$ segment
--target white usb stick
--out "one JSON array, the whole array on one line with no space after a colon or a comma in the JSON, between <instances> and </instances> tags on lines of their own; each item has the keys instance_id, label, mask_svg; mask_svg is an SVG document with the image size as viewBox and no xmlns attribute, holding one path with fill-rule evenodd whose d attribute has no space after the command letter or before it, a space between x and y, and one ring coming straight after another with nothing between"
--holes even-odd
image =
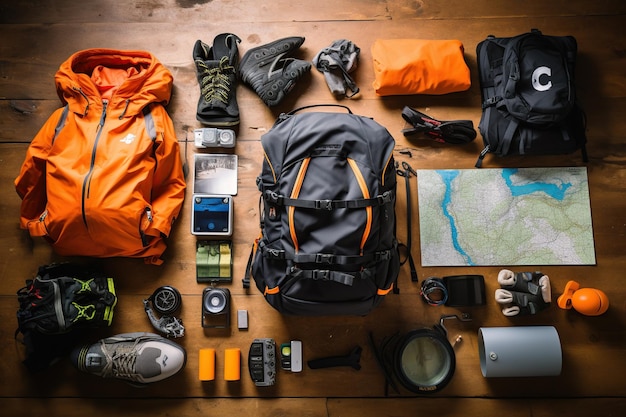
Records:
<instances>
[{"instance_id":1,"label":"white usb stick","mask_svg":"<svg viewBox=\"0 0 626 417\"><path fill-rule=\"evenodd\" d=\"M290 344L291 346L291 372L302 372L302 342L297 340L292 340Z\"/></svg>"},{"instance_id":2,"label":"white usb stick","mask_svg":"<svg viewBox=\"0 0 626 417\"><path fill-rule=\"evenodd\" d=\"M239 330L243 330L248 328L248 317L247 310L238 310L237 313L237 320L238 328Z\"/></svg>"}]
</instances>

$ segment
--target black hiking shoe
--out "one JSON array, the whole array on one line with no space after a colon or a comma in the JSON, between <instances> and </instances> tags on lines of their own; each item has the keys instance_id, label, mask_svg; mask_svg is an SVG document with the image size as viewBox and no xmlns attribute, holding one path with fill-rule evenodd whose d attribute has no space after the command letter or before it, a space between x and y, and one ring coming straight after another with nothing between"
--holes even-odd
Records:
<instances>
[{"instance_id":1,"label":"black hiking shoe","mask_svg":"<svg viewBox=\"0 0 626 417\"><path fill-rule=\"evenodd\" d=\"M197 79L200 86L200 94L197 111L197 120L206 125L219 127L239 125L239 111L236 96L236 77L238 61L238 52L237 43L241 41L236 35L229 33L224 33L215 37L212 47L197 39L193 49L193 56L197 73Z\"/></svg>"},{"instance_id":2,"label":"black hiking shoe","mask_svg":"<svg viewBox=\"0 0 626 417\"><path fill-rule=\"evenodd\" d=\"M288 37L251 49L245 53L241 61L239 73L242 81L248 85L256 92L266 105L271 107L279 104L282 100L293 88L297 80L310 70L311 66L310 62L289 57L291 53L298 49L304 43L305 37Z\"/></svg>"}]
</instances>

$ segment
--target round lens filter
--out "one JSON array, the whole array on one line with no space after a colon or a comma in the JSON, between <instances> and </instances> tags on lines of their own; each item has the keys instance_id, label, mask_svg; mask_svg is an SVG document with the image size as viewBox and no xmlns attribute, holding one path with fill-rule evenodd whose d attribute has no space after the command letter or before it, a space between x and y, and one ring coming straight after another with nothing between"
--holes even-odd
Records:
<instances>
[{"instance_id":1,"label":"round lens filter","mask_svg":"<svg viewBox=\"0 0 626 417\"><path fill-rule=\"evenodd\" d=\"M436 392L445 387L454 374L456 362L454 350L444 334L436 329L421 329L413 331L405 335L397 346L395 356L394 373L403 386L409 390L417 393Z\"/></svg>"}]
</instances>

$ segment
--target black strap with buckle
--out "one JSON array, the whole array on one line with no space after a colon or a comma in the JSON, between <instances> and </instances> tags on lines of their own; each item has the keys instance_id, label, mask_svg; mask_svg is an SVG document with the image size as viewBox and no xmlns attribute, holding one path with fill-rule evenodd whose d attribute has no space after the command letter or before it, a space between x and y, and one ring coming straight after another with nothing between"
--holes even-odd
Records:
<instances>
[{"instance_id":1,"label":"black strap with buckle","mask_svg":"<svg viewBox=\"0 0 626 417\"><path fill-rule=\"evenodd\" d=\"M451 144L461 144L468 143L474 140L477 134L472 121L468 120L441 121L431 117L412 108L405 106L402 111L402 118L413 127L405 129L401 132L407 137L421 133L425 136L436 141Z\"/></svg>"}]
</instances>

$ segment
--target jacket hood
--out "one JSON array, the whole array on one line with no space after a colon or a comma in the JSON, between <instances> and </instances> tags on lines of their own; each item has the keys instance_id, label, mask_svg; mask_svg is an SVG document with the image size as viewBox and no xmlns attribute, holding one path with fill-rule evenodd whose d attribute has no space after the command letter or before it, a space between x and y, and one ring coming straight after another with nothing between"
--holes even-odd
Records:
<instances>
[{"instance_id":1,"label":"jacket hood","mask_svg":"<svg viewBox=\"0 0 626 417\"><path fill-rule=\"evenodd\" d=\"M57 92L64 105L68 104L71 110L76 113L86 115L89 110L89 106L103 101L103 97L94 78L99 78L94 73L111 70L123 75L123 78L110 98L108 108L114 111L120 111L119 117L131 117L141 112L144 107L151 103L160 103L165 106L170 100L173 78L172 73L150 53L143 51L130 51L107 49L88 49L75 53L62 63L55 76Z\"/></svg>"}]
</instances>

